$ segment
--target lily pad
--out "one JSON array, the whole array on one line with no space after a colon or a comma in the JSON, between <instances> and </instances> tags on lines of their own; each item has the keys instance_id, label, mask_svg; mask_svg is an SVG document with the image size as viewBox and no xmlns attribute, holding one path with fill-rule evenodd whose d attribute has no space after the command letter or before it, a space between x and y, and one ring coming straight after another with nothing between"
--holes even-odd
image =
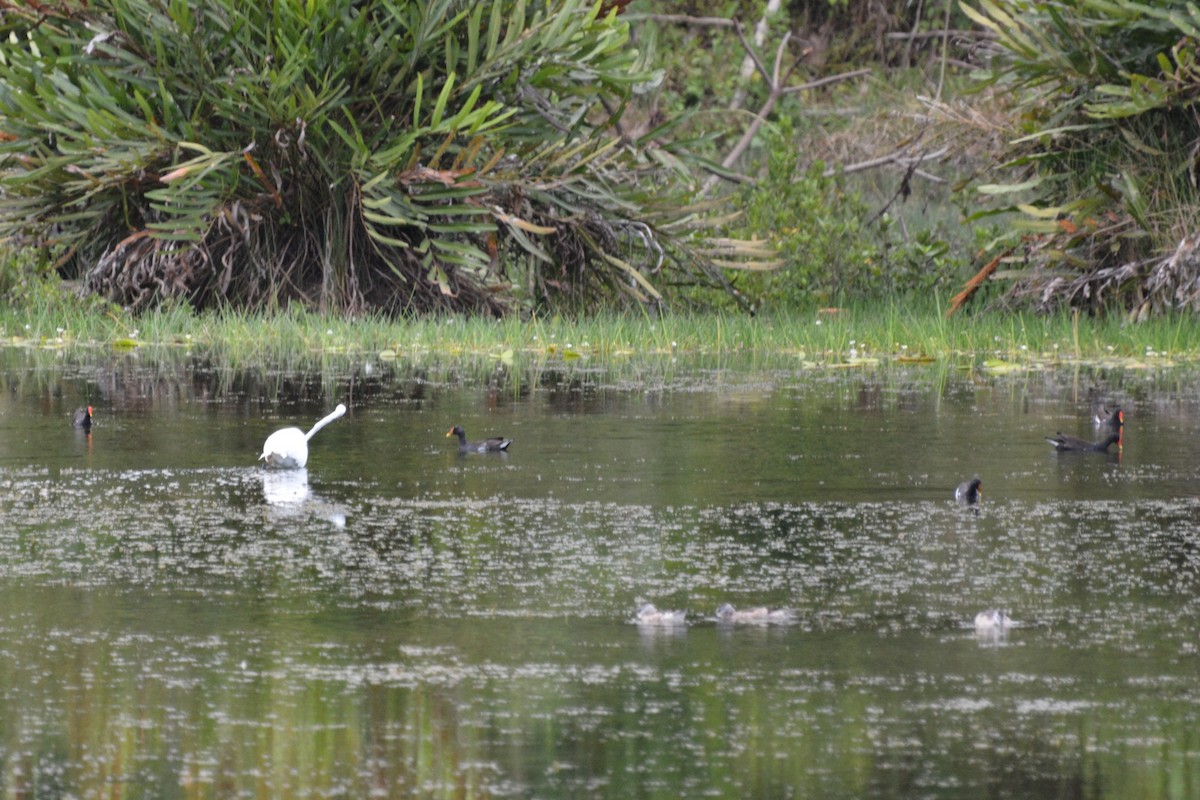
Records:
<instances>
[{"instance_id":1,"label":"lily pad","mask_svg":"<svg viewBox=\"0 0 1200 800\"><path fill-rule=\"evenodd\" d=\"M1021 371L1025 366L1017 364L1000 359L988 359L983 362L983 368L996 374L1006 374Z\"/></svg>"}]
</instances>

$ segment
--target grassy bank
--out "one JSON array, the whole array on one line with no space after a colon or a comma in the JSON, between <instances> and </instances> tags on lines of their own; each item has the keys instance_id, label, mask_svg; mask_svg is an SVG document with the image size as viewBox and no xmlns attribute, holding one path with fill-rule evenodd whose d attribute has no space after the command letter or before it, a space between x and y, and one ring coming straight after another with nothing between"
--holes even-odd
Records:
<instances>
[{"instance_id":1,"label":"grassy bank","mask_svg":"<svg viewBox=\"0 0 1200 800\"><path fill-rule=\"evenodd\" d=\"M786 315L752 317L717 313L664 315L602 313L580 318L493 319L449 317L397 321L378 317L343 318L297 311L271 317L230 313L196 314L182 307L132 317L121 312L75 308L8 310L0 311L0 333L9 347L115 350L151 347L183 347L235 362L268 362L305 354L341 354L389 359L423 356L614 360L640 356L772 356L814 365L858 365L890 360L964 360L1003 370L1007 366L1081 361L1157 365L1200 360L1200 320L1187 316L1163 317L1138 324L1066 314L1048 317L1022 313L945 317L941 305L933 302L901 305L887 301Z\"/></svg>"}]
</instances>

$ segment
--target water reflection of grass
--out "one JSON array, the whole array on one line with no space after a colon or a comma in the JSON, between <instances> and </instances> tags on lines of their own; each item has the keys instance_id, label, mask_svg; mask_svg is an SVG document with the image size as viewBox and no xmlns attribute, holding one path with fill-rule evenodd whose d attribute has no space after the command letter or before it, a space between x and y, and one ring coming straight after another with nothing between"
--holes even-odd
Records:
<instances>
[{"instance_id":1,"label":"water reflection of grass","mask_svg":"<svg viewBox=\"0 0 1200 800\"><path fill-rule=\"evenodd\" d=\"M1189 385L1197 363L1193 359L1164 357L1062 360L959 356L927 359L891 358L814 362L781 351L680 352L674 355L643 353L614 357L561 358L547 353L522 354L508 361L486 353L426 350L395 358L352 352L307 352L275 357L264 351L253 358L226 351L147 346L119 352L97 347L37 348L0 346L0 375L11 396L39 396L47 408L66 413L79 404L81 395L111 409L147 411L181 403L238 403L220 414L244 407L303 406L310 417L335 398L354 405L400 404L415 407L444 393L468 387L484 390L491 402L535 397L552 409L596 411L635 396L651 398L674 392L716 393L724 403L757 406L781 386L798 381L827 383L855 382L858 404L879 403L880 393L907 393L915 383L937 388L933 395L940 398L948 386L963 382L1008 386L1015 393L1030 385L1051 387L1072 397L1084 396L1099 376L1115 387L1154 386L1165 392L1181 381Z\"/></svg>"},{"instance_id":2,"label":"water reflection of grass","mask_svg":"<svg viewBox=\"0 0 1200 800\"><path fill-rule=\"evenodd\" d=\"M823 366L869 366L882 361L991 361L995 369L1084 361L1140 366L1200 357L1200 321L1181 315L1132 324L1115 317L1099 319L1063 313L1045 316L1023 313L945 317L937 303L874 303L754 317L718 313L653 315L604 313L572 318L557 316L495 320L448 317L394 320L374 316L336 317L294 310L268 318L227 313L194 314L183 308L166 309L134 318L108 314L7 310L0 315L0 328L9 346L67 350L82 348L133 350L151 346L185 350L233 366L247 363L290 365L342 358L415 361L484 358L502 364L585 362L610 368L631 362L691 357Z\"/></svg>"}]
</instances>

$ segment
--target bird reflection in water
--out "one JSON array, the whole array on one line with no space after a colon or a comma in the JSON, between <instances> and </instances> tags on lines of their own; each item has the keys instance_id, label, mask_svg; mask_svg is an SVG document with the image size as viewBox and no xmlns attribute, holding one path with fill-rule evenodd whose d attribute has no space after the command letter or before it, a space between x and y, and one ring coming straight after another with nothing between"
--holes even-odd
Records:
<instances>
[{"instance_id":1,"label":"bird reflection in water","mask_svg":"<svg viewBox=\"0 0 1200 800\"><path fill-rule=\"evenodd\" d=\"M308 482L308 471L304 468L287 470L267 469L258 471L262 484L264 500L273 517L288 517L311 515L329 522L338 528L344 528L346 524L346 515L343 510L322 500L312 492Z\"/></svg>"},{"instance_id":2,"label":"bird reflection in water","mask_svg":"<svg viewBox=\"0 0 1200 800\"><path fill-rule=\"evenodd\" d=\"M311 491L308 482L308 470L303 468L288 470L261 470L264 499L268 505L278 506L299 505L303 503L311 497Z\"/></svg>"}]
</instances>

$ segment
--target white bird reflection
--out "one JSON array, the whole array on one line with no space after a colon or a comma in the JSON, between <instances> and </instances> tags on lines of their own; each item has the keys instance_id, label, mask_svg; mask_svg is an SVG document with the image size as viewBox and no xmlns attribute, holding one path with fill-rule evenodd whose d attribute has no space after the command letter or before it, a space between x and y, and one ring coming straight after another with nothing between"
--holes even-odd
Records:
<instances>
[{"instance_id":1,"label":"white bird reflection","mask_svg":"<svg viewBox=\"0 0 1200 800\"><path fill-rule=\"evenodd\" d=\"M308 472L306 467L292 470L262 470L263 491L265 500L269 505L278 506L296 506L302 504L311 497L311 491L308 484Z\"/></svg>"},{"instance_id":2,"label":"white bird reflection","mask_svg":"<svg viewBox=\"0 0 1200 800\"><path fill-rule=\"evenodd\" d=\"M272 516L287 517L310 514L329 522L338 528L344 528L346 524L346 515L344 511L322 500L313 493L308 483L308 472L306 468L288 470L268 469L260 470L264 498Z\"/></svg>"}]
</instances>

